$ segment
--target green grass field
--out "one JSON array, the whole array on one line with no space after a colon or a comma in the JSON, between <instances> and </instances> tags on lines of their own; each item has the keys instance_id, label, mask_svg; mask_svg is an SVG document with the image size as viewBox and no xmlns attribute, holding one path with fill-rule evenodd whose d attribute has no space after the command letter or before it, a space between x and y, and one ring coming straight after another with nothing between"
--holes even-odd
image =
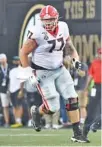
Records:
<instances>
[{"instance_id":1,"label":"green grass field","mask_svg":"<svg viewBox=\"0 0 102 147\"><path fill-rule=\"evenodd\" d=\"M70 141L70 139L72 135L72 130L70 129L51 130L43 130L40 132L36 132L32 129L25 128L19 129L8 129L0 128L0 147L5 146L10 146L8 147L17 146L24 146L26 147L31 146L35 147L40 146L72 146L101 146L101 131L99 131L95 133L90 132L89 139L90 137L91 143L74 143Z\"/></svg>"}]
</instances>

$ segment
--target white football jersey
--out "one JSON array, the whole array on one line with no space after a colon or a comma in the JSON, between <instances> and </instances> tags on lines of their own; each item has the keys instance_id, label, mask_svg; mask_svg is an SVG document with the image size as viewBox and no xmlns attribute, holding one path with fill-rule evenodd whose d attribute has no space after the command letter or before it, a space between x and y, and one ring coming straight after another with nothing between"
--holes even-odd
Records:
<instances>
[{"instance_id":1,"label":"white football jersey","mask_svg":"<svg viewBox=\"0 0 102 147\"><path fill-rule=\"evenodd\" d=\"M63 50L65 46L66 42L66 40L69 36L69 31L68 26L65 22L59 21L58 26L58 32L56 36L51 35L51 34L42 27L42 25L38 25L33 27L29 29L28 33L28 37L32 38L30 39L35 39L38 45L38 46L32 53L32 62L37 65L47 69L55 69L59 67L63 64Z\"/></svg>"}]
</instances>

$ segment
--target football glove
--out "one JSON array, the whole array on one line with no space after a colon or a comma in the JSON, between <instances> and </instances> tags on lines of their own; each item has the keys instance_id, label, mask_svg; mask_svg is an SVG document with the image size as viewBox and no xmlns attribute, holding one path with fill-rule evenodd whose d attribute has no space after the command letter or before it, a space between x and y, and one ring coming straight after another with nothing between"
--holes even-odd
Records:
<instances>
[{"instance_id":1,"label":"football glove","mask_svg":"<svg viewBox=\"0 0 102 147\"><path fill-rule=\"evenodd\" d=\"M82 67L82 66L81 62L77 60L74 58L72 59L72 63L74 67L74 68L79 69L83 68Z\"/></svg>"}]
</instances>

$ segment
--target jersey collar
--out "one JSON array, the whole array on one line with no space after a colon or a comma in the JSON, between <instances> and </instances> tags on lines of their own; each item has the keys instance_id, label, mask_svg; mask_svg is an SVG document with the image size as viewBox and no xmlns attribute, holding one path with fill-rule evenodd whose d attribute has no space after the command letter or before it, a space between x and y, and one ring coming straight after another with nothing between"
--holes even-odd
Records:
<instances>
[{"instance_id":1,"label":"jersey collar","mask_svg":"<svg viewBox=\"0 0 102 147\"><path fill-rule=\"evenodd\" d=\"M48 31L48 33L49 33L54 37L56 37L58 33L59 28L58 25L54 31Z\"/></svg>"}]
</instances>

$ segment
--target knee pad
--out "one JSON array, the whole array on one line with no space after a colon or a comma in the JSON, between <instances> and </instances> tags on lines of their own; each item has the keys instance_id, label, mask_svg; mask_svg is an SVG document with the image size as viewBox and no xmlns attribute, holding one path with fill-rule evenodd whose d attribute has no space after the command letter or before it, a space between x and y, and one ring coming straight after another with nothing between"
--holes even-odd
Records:
<instances>
[{"instance_id":1,"label":"knee pad","mask_svg":"<svg viewBox=\"0 0 102 147\"><path fill-rule=\"evenodd\" d=\"M66 105L66 109L67 111L71 111L79 109L79 107L78 98L69 98Z\"/></svg>"}]
</instances>

